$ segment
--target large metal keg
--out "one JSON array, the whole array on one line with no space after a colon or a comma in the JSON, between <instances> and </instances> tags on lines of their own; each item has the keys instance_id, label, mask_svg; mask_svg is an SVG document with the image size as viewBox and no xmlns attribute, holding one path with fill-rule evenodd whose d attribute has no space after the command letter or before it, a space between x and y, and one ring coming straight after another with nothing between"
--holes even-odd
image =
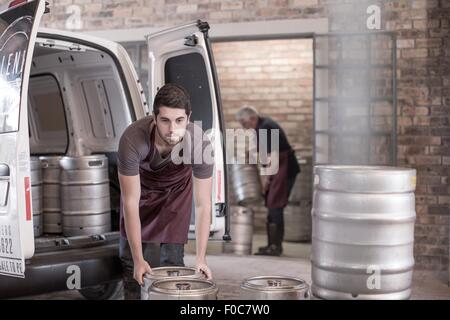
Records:
<instances>
[{"instance_id":1,"label":"large metal keg","mask_svg":"<svg viewBox=\"0 0 450 320\"><path fill-rule=\"evenodd\" d=\"M103 155L91 155L93 156L75 157L64 157L60 159L61 173L61 202L63 221L63 234L67 236L88 235L109 232L111 228L110 199L108 169L108 159Z\"/></svg>"},{"instance_id":2,"label":"large metal keg","mask_svg":"<svg viewBox=\"0 0 450 320\"><path fill-rule=\"evenodd\" d=\"M311 212L312 202L313 178L312 161L312 157L298 158L298 160L301 167L301 172L297 175L295 183L290 194L288 206L284 210L284 219L285 229L284 240L294 242L305 242L311 240L312 224Z\"/></svg>"},{"instance_id":3,"label":"large metal keg","mask_svg":"<svg viewBox=\"0 0 450 320\"><path fill-rule=\"evenodd\" d=\"M311 209L312 205L312 200L307 201L305 200L299 203L289 203L284 209L284 224L285 226L284 241L293 242L307 242L311 241L312 225Z\"/></svg>"},{"instance_id":4,"label":"large metal keg","mask_svg":"<svg viewBox=\"0 0 450 320\"><path fill-rule=\"evenodd\" d=\"M61 208L60 185L60 167L59 162L61 158L60 156L39 157L42 165L43 187L43 232L46 233L56 233L54 234L62 233L62 217Z\"/></svg>"},{"instance_id":5,"label":"large metal keg","mask_svg":"<svg viewBox=\"0 0 450 320\"><path fill-rule=\"evenodd\" d=\"M234 206L229 209L230 217L230 222L231 226L230 234L233 241L227 242L223 242L223 253L231 253L241 255L250 255L252 249L253 227L253 210L244 207Z\"/></svg>"},{"instance_id":6,"label":"large metal keg","mask_svg":"<svg viewBox=\"0 0 450 320\"><path fill-rule=\"evenodd\" d=\"M414 263L413 253L415 210L415 200L414 193L416 182L416 171L412 169L391 167L349 166L316 166L314 181L315 187L312 213L313 217L312 264L312 294L323 299L408 299L411 294L411 285Z\"/></svg>"},{"instance_id":7,"label":"large metal keg","mask_svg":"<svg viewBox=\"0 0 450 320\"><path fill-rule=\"evenodd\" d=\"M40 161L38 157L30 157L30 177L31 187L32 203L33 217L34 237L38 237L42 235L43 231L42 214L42 176L41 165Z\"/></svg>"},{"instance_id":8,"label":"large metal keg","mask_svg":"<svg viewBox=\"0 0 450 320\"><path fill-rule=\"evenodd\" d=\"M260 276L258 277L248 278L241 284L240 297L243 300L303 300L309 298L309 285L303 280L298 278L281 276Z\"/></svg>"},{"instance_id":9,"label":"large metal keg","mask_svg":"<svg viewBox=\"0 0 450 320\"><path fill-rule=\"evenodd\" d=\"M198 279L167 279L165 280L160 280L154 281L150 287L149 294L149 300L217 300L218 289L214 282L208 280Z\"/></svg>"},{"instance_id":10,"label":"large metal keg","mask_svg":"<svg viewBox=\"0 0 450 320\"><path fill-rule=\"evenodd\" d=\"M298 159L301 168L301 172L297 175L296 180L293 187L289 197L289 202L294 203L299 203L303 201L312 201L313 185L313 174L312 157L307 157L303 159Z\"/></svg>"},{"instance_id":11,"label":"large metal keg","mask_svg":"<svg viewBox=\"0 0 450 320\"><path fill-rule=\"evenodd\" d=\"M169 267L164 267L152 268L153 274L145 274L144 279L144 284L141 288L141 300L148 300L150 287L154 281L161 280L170 280L176 279L182 281L188 279L203 279L204 277L203 273L197 273L195 268L176 266L171 266Z\"/></svg>"},{"instance_id":12,"label":"large metal keg","mask_svg":"<svg viewBox=\"0 0 450 320\"><path fill-rule=\"evenodd\" d=\"M233 187L234 197L239 205L245 206L262 201L262 189L260 180L258 170L256 165L244 164L234 164L230 166L231 180Z\"/></svg>"}]
</instances>

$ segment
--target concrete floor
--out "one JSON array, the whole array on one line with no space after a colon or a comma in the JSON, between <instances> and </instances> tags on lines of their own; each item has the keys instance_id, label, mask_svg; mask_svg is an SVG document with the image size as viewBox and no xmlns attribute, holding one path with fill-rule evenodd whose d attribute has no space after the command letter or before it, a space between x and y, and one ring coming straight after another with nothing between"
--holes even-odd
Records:
<instances>
[{"instance_id":1,"label":"concrete floor","mask_svg":"<svg viewBox=\"0 0 450 320\"><path fill-rule=\"evenodd\" d=\"M284 253L282 257L244 256L239 256L228 254L222 254L222 242L210 242L208 246L208 253L207 260L209 265L213 272L214 279L219 289L219 300L239 299L239 288L241 283L245 278L264 275L282 275L298 277L311 284L311 268L309 259L310 251L310 244L288 243L283 243ZM413 276L412 297L413 300L432 300L445 299L450 300L450 288L446 279L432 272L426 271L415 271ZM30 299L83 299L77 291L66 291L30 297ZM186 247L185 265L192 266L195 262L195 242L190 242ZM260 246L265 244L266 240L264 235L255 235L253 241L253 252Z\"/></svg>"}]
</instances>

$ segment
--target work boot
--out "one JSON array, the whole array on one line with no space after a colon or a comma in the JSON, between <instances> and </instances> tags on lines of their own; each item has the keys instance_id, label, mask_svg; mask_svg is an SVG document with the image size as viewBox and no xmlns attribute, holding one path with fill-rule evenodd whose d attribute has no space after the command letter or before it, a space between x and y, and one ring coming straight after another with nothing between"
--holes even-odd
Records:
<instances>
[{"instance_id":1,"label":"work boot","mask_svg":"<svg viewBox=\"0 0 450 320\"><path fill-rule=\"evenodd\" d=\"M281 245L277 244L277 242L279 242L280 237L277 226L277 225L272 223L268 225L269 234L268 232L269 245L266 247L261 247L259 251L254 254L257 255L279 256L280 256L282 252L282 250Z\"/></svg>"},{"instance_id":2,"label":"work boot","mask_svg":"<svg viewBox=\"0 0 450 320\"><path fill-rule=\"evenodd\" d=\"M258 248L258 252L264 252L269 249L270 246L273 241L271 238L269 223L266 223L266 235L267 233L268 244L266 246L260 247Z\"/></svg>"},{"instance_id":3,"label":"work boot","mask_svg":"<svg viewBox=\"0 0 450 320\"><path fill-rule=\"evenodd\" d=\"M271 244L266 250L262 250L258 252L255 253L255 255L259 255L274 256L280 256L281 254L281 248L275 245L275 244Z\"/></svg>"}]
</instances>

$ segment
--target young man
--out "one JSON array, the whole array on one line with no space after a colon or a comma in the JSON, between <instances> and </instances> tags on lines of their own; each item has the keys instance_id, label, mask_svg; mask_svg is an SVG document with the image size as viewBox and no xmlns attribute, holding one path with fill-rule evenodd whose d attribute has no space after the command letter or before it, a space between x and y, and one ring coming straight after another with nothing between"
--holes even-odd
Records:
<instances>
[{"instance_id":1,"label":"young man","mask_svg":"<svg viewBox=\"0 0 450 320\"><path fill-rule=\"evenodd\" d=\"M300 171L300 168L294 152L289 143L286 135L283 130L275 121L268 117L263 117L252 107L247 106L240 109L237 114L237 119L245 129L252 129L256 130L257 144L257 149L259 153L259 130L263 129L267 130L267 152L269 161L278 161L278 170L275 174L263 177L263 183L262 187L265 201L265 205L268 209L268 213L266 225L266 229L268 240L268 245L264 247L260 247L256 255L263 255L280 256L282 252L282 243L284 236L284 222L283 211L288 202L289 195L295 182L296 176ZM272 130L279 130L279 140L278 142L279 150L272 150L271 141Z\"/></svg>"},{"instance_id":2,"label":"young man","mask_svg":"<svg viewBox=\"0 0 450 320\"><path fill-rule=\"evenodd\" d=\"M152 273L151 267L160 266L184 266L184 245L187 241L192 208L192 195L194 191L196 219L196 267L198 272L202 272L211 280L212 275L205 258L210 225L212 203L211 197L213 164L211 159L204 159L204 151L211 146L209 141L203 138L203 131L190 122L191 108L189 95L184 88L173 84L166 84L160 89L155 97L153 107L153 115L145 117L131 124L125 131L120 140L118 154L118 167L121 190L120 256L124 270L125 299L139 299L143 276L147 273ZM201 151L201 163L198 159L193 157ZM180 157L190 160L179 163Z\"/></svg>"}]
</instances>

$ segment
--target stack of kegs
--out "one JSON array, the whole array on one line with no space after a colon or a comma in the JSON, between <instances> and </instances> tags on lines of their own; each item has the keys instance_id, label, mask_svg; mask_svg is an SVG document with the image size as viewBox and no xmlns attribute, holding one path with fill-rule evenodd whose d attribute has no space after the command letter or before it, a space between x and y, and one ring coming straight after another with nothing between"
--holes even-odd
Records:
<instances>
[{"instance_id":1,"label":"stack of kegs","mask_svg":"<svg viewBox=\"0 0 450 320\"><path fill-rule=\"evenodd\" d=\"M42 187L43 183L42 178L41 164L38 157L30 157L30 175L32 202L33 219L34 233L34 237L40 237L43 233L43 227L42 204Z\"/></svg>"}]
</instances>

